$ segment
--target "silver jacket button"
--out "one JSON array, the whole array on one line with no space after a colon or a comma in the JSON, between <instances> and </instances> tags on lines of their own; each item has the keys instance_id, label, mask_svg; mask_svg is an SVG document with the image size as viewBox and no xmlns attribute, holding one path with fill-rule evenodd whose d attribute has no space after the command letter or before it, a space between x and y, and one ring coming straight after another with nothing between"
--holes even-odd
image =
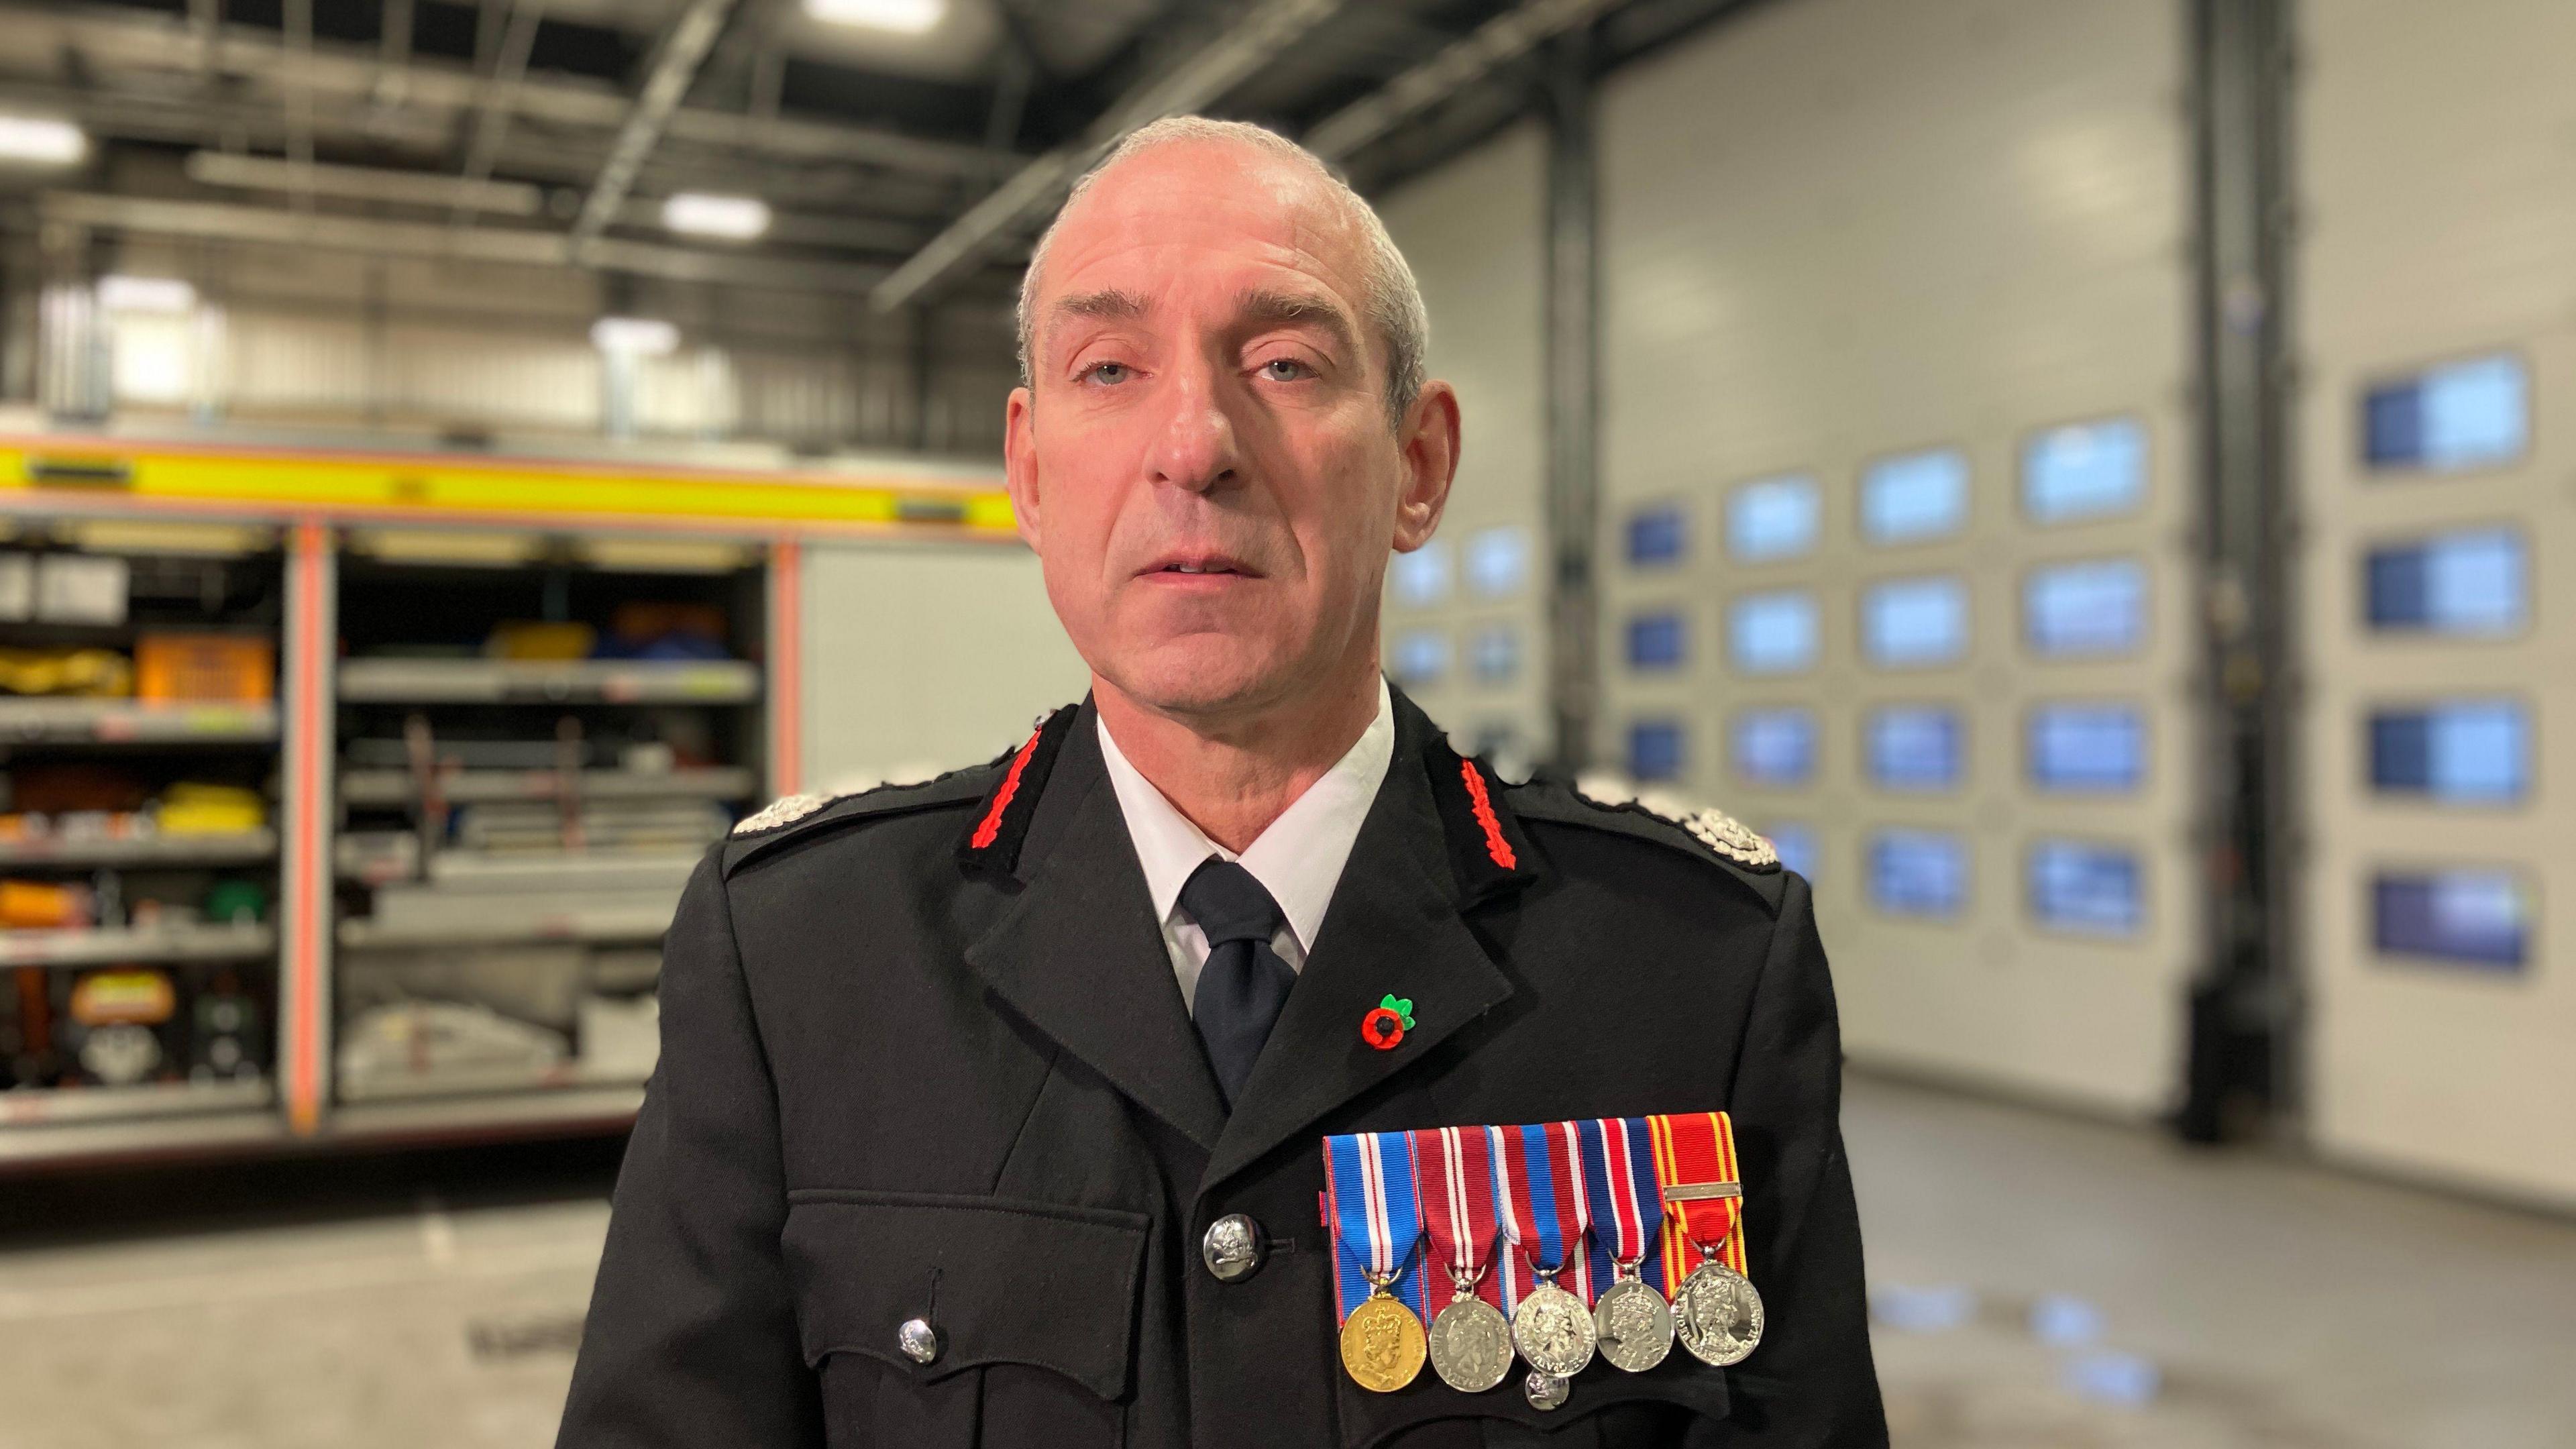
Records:
<instances>
[{"instance_id":1,"label":"silver jacket button","mask_svg":"<svg viewBox=\"0 0 2576 1449\"><path fill-rule=\"evenodd\" d=\"M1263 1237L1259 1224L1247 1214L1233 1213L1220 1218L1211 1224L1203 1239L1202 1254L1206 1269L1220 1282L1232 1283L1243 1281L1257 1272L1263 1260Z\"/></svg>"},{"instance_id":2,"label":"silver jacket button","mask_svg":"<svg viewBox=\"0 0 2576 1449\"><path fill-rule=\"evenodd\" d=\"M898 1341L901 1351L916 1363L927 1365L935 1361L941 1352L941 1345L938 1333L925 1319L916 1317L903 1323L898 1330Z\"/></svg>"}]
</instances>

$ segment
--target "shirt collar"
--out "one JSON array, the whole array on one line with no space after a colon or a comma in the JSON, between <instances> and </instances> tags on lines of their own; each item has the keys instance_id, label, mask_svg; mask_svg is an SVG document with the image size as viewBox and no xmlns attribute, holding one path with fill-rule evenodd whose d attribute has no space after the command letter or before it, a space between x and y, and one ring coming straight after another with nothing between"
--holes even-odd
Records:
<instances>
[{"instance_id":1,"label":"shirt collar","mask_svg":"<svg viewBox=\"0 0 2576 1449\"><path fill-rule=\"evenodd\" d=\"M1349 750L1258 836L1239 857L1213 842L1132 765L1119 748L1103 718L1098 731L1105 764L1142 866L1158 922L1172 919L1181 887L1208 856L1240 861L1278 903L1301 948L1310 949L1361 826L1389 771L1394 751L1394 725L1389 688L1381 676L1376 716Z\"/></svg>"}]
</instances>

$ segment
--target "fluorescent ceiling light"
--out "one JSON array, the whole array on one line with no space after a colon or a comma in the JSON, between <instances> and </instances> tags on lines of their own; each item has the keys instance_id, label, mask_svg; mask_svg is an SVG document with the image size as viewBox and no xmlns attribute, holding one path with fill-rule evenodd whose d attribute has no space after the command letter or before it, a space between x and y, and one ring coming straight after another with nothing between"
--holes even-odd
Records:
<instances>
[{"instance_id":1,"label":"fluorescent ceiling light","mask_svg":"<svg viewBox=\"0 0 2576 1449\"><path fill-rule=\"evenodd\" d=\"M670 196L662 206L662 222L672 232L737 240L757 238L768 229L771 219L770 207L760 199L752 197L686 192Z\"/></svg>"},{"instance_id":2,"label":"fluorescent ceiling light","mask_svg":"<svg viewBox=\"0 0 2576 1449\"><path fill-rule=\"evenodd\" d=\"M190 282L175 278L112 274L100 279L97 285L98 304L105 310L173 314L183 314L195 307L196 292Z\"/></svg>"},{"instance_id":3,"label":"fluorescent ceiling light","mask_svg":"<svg viewBox=\"0 0 2576 1449\"><path fill-rule=\"evenodd\" d=\"M54 118L0 114L0 161L46 164L69 164L79 162L87 153L87 138L82 130L68 121Z\"/></svg>"},{"instance_id":4,"label":"fluorescent ceiling light","mask_svg":"<svg viewBox=\"0 0 2576 1449\"><path fill-rule=\"evenodd\" d=\"M591 330L592 342L600 351L638 356L665 356L677 349L678 333L675 325L667 320L611 316L598 319Z\"/></svg>"},{"instance_id":5,"label":"fluorescent ceiling light","mask_svg":"<svg viewBox=\"0 0 2576 1449\"><path fill-rule=\"evenodd\" d=\"M833 23L907 34L923 34L938 25L947 13L947 0L805 0L806 13L816 19Z\"/></svg>"}]
</instances>

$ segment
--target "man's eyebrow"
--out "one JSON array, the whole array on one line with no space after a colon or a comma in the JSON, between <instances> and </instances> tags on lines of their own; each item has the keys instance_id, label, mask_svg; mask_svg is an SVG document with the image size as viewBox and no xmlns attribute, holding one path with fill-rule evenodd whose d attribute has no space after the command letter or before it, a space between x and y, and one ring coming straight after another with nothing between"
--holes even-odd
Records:
<instances>
[{"instance_id":1,"label":"man's eyebrow","mask_svg":"<svg viewBox=\"0 0 2576 1449\"><path fill-rule=\"evenodd\" d=\"M1131 320L1143 317L1150 310L1147 300L1139 294L1116 289L1103 290L1072 295L1059 300L1053 310L1058 316L1076 316L1120 320Z\"/></svg>"},{"instance_id":2,"label":"man's eyebrow","mask_svg":"<svg viewBox=\"0 0 2576 1449\"><path fill-rule=\"evenodd\" d=\"M1254 289L1241 293L1237 306L1245 320L1258 323L1299 323L1317 325L1330 334L1338 345L1349 348L1355 336L1351 320L1344 308L1328 296L1318 293Z\"/></svg>"}]
</instances>

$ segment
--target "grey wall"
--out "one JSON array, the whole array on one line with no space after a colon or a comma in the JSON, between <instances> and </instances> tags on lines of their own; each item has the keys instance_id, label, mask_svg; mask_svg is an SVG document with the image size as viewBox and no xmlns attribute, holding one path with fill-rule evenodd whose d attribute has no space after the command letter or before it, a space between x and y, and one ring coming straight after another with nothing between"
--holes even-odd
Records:
<instances>
[{"instance_id":1,"label":"grey wall","mask_svg":"<svg viewBox=\"0 0 2576 1449\"><path fill-rule=\"evenodd\" d=\"M2051 0L1799 0L1766 7L1611 77L1601 101L1604 307L1604 759L1621 758L1638 723L1683 730L1681 786L1800 846L1812 869L1853 1057L2133 1113L2162 1108L2179 1076L2181 1006L2198 930L2189 859L2189 420L2184 410L2190 294L2181 6L2162 2L2071 6ZM2129 419L2146 431L2149 462L2144 505L2099 521L2042 526L2021 507L2019 449L2039 428L2092 419ZM2097 662L2045 661L2025 647L2022 590L2030 569L2093 557L2136 560L2149 580L2143 643ZM2137 788L2080 798L2043 796L2024 771L2024 720L2034 707L2071 701L2124 703L2143 712L2151 757ZM1970 470L1964 524L1922 542L1870 544L1859 522L1860 477L1874 458L1932 447L1958 450ZM1931 667L1885 668L1863 657L1861 598L1874 583L1918 577L1957 581L1969 600L1965 653ZM2064 843L2112 852L2140 881L2139 917L2123 929L2075 930L2041 919L2029 894L2035 852ZM1752 564L1731 558L1721 519L1733 488L1785 473L1814 479L1823 510L1816 546L1793 558ZM1911 793L1872 780L1863 731L1877 709L1928 705L1964 730L1963 770L1955 786ZM1776 675L1742 667L1726 646L1736 600L1781 592L1812 600L1821 626L1813 665ZM1806 709L1819 727L1812 779L1786 788L1752 779L1731 760L1731 729L1747 710ZM1870 886L1889 829L1926 833L1965 864L1957 909L1914 913ZM1661 506L1687 519L1688 551L1675 565L1630 565L1621 552L1626 521ZM1634 667L1626 656L1630 621L1677 615L1687 644L1679 668Z\"/></svg>"}]
</instances>

